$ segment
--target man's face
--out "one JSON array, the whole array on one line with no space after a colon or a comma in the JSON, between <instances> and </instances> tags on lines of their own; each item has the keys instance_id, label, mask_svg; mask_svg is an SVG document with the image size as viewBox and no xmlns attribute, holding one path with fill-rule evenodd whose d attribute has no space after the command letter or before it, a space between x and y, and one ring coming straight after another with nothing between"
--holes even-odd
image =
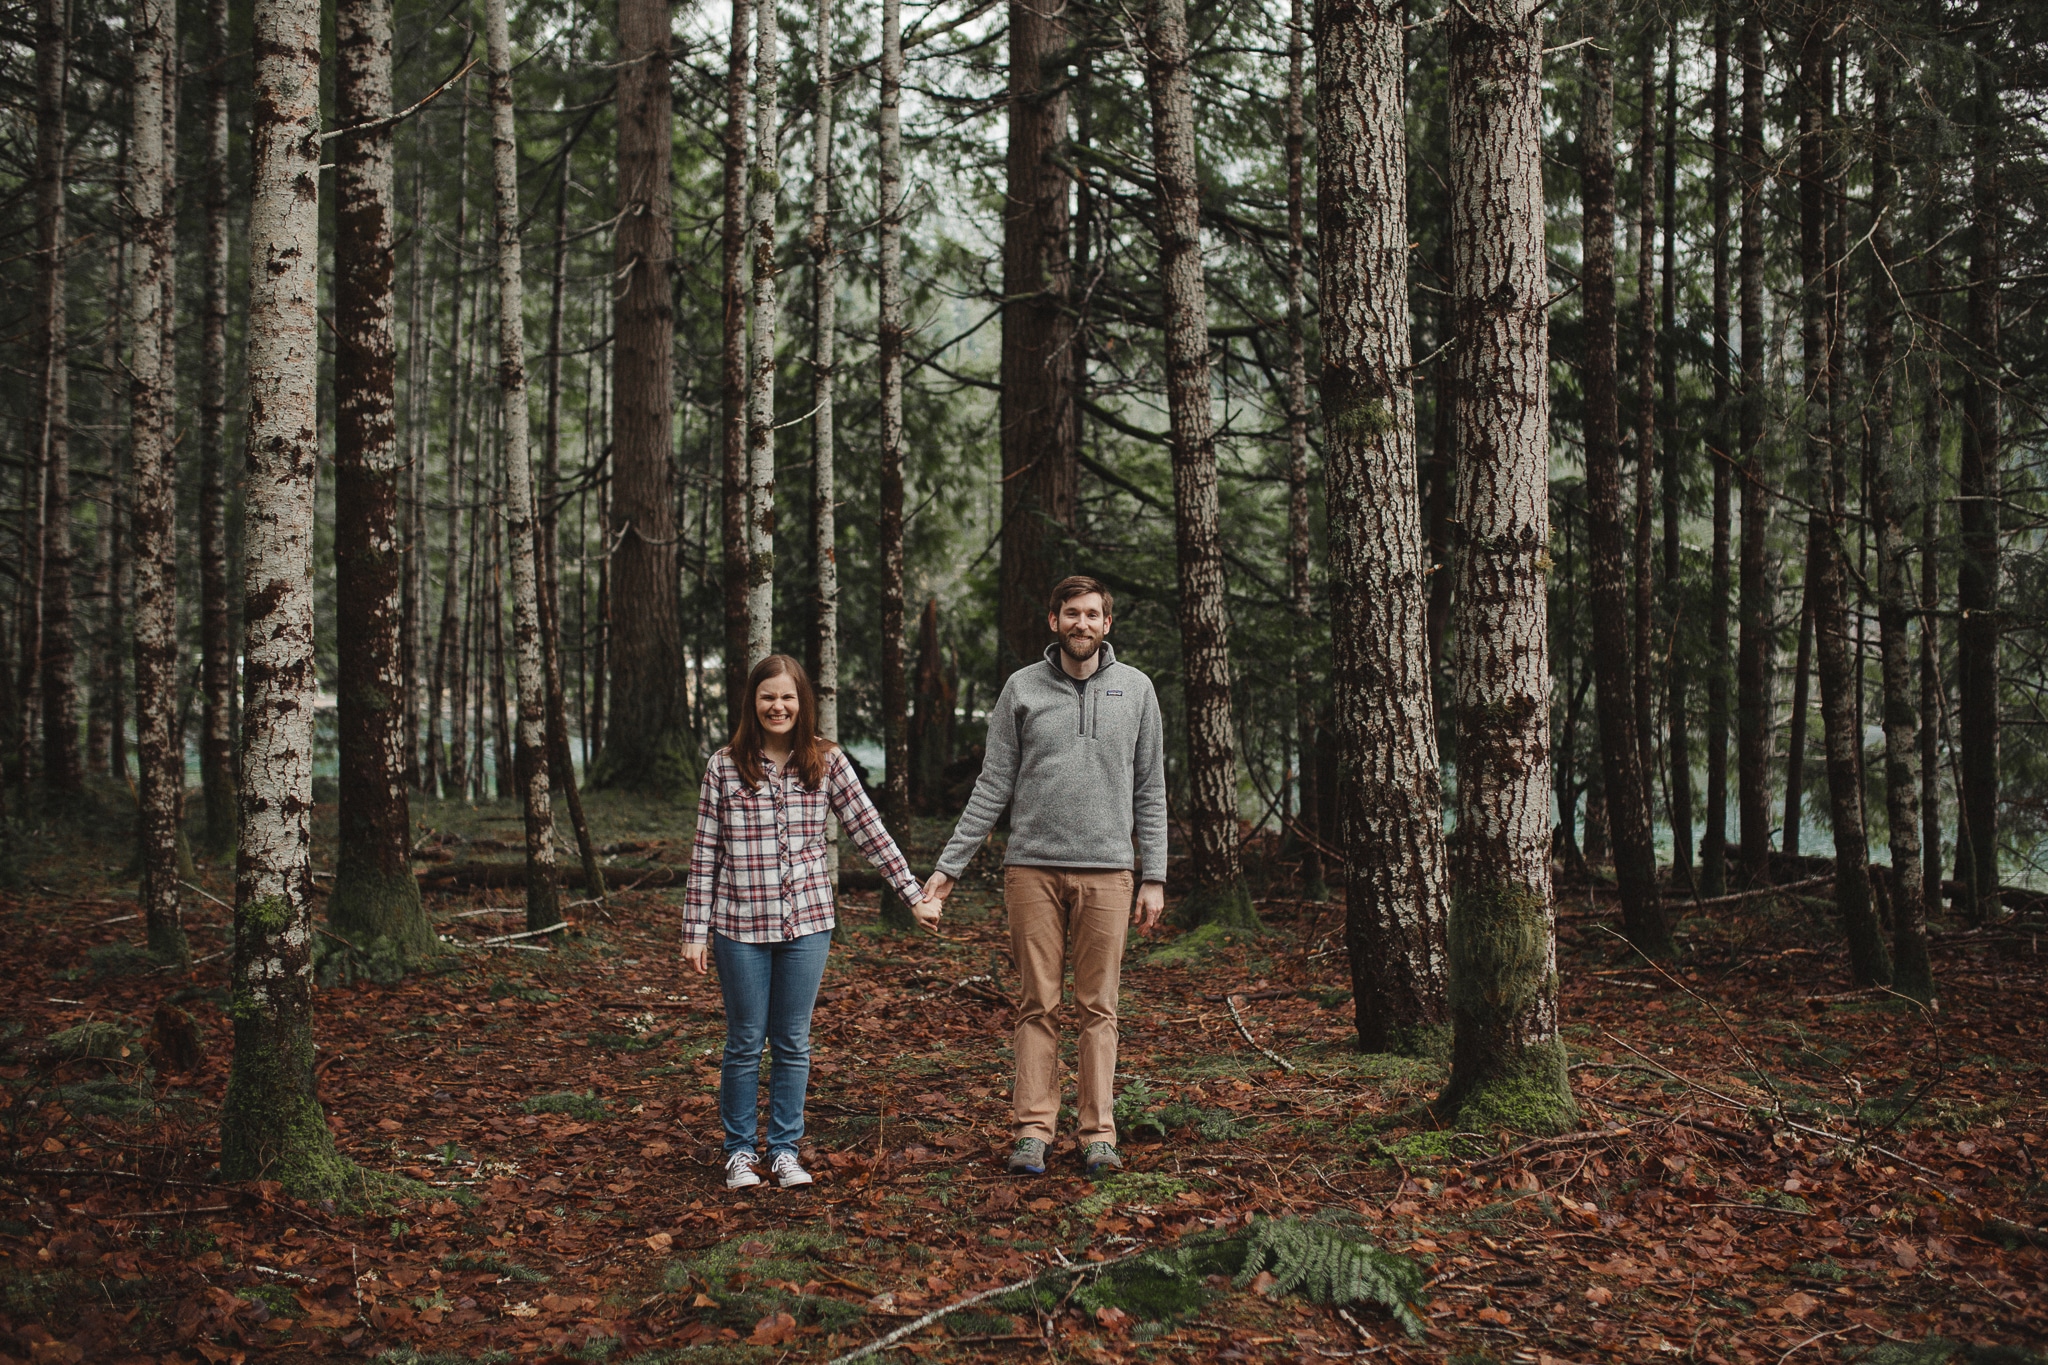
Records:
<instances>
[{"instance_id":1,"label":"man's face","mask_svg":"<svg viewBox=\"0 0 2048 1365\"><path fill-rule=\"evenodd\" d=\"M1068 657L1078 662L1087 660L1095 655L1111 626L1111 618L1106 614L1101 594L1090 592L1069 598L1048 619L1051 630L1058 636L1063 650Z\"/></svg>"}]
</instances>

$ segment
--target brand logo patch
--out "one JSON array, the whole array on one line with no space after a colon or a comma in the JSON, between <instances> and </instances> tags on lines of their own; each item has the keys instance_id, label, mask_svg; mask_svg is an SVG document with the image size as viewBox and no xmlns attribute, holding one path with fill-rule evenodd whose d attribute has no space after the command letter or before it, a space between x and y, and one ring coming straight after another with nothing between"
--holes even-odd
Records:
<instances>
[{"instance_id":1,"label":"brand logo patch","mask_svg":"<svg viewBox=\"0 0 2048 1365\"><path fill-rule=\"evenodd\" d=\"M1104 696L1120 696L1125 694L1121 689L1107 689Z\"/></svg>"}]
</instances>

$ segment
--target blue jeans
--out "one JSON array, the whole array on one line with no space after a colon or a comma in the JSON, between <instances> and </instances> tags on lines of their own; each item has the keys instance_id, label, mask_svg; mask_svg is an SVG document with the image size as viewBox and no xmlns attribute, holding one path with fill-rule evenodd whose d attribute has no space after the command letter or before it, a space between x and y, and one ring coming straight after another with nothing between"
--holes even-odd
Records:
<instances>
[{"instance_id":1,"label":"blue jeans","mask_svg":"<svg viewBox=\"0 0 2048 1365\"><path fill-rule=\"evenodd\" d=\"M722 1063L719 1103L726 1155L743 1150L760 1152L756 1142L760 1059L765 1041L772 1054L767 1157L785 1150L794 1153L804 1134L804 1109L810 1065L810 1021L830 949L832 932L824 931L781 942L760 944L735 941L714 933L710 936L727 1018L727 1036Z\"/></svg>"}]
</instances>

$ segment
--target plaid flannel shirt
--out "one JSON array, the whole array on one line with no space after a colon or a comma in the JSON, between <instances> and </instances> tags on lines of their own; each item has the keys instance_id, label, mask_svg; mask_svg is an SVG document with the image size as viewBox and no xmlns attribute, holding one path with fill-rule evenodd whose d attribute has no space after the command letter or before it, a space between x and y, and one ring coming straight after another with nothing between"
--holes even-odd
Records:
<instances>
[{"instance_id":1,"label":"plaid flannel shirt","mask_svg":"<svg viewBox=\"0 0 2048 1365\"><path fill-rule=\"evenodd\" d=\"M922 889L868 797L843 749L829 750L822 792L805 788L794 771L762 758L763 781L750 791L727 749L718 751L706 765L685 898L683 940L688 944L706 942L711 930L740 943L774 943L832 929L836 925L834 890L827 876L826 814L828 806L865 856L906 901L914 905L922 898Z\"/></svg>"}]
</instances>

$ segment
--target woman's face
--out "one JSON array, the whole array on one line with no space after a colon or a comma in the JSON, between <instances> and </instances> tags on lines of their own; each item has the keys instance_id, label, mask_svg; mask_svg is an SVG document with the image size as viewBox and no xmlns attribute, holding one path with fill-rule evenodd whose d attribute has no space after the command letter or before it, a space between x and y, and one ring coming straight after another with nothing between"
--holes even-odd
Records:
<instances>
[{"instance_id":1,"label":"woman's face","mask_svg":"<svg viewBox=\"0 0 2048 1365\"><path fill-rule=\"evenodd\" d=\"M766 734L774 739L786 739L792 735L796 725L800 702L794 679L786 673L765 679L758 686L755 698L757 720Z\"/></svg>"}]
</instances>

